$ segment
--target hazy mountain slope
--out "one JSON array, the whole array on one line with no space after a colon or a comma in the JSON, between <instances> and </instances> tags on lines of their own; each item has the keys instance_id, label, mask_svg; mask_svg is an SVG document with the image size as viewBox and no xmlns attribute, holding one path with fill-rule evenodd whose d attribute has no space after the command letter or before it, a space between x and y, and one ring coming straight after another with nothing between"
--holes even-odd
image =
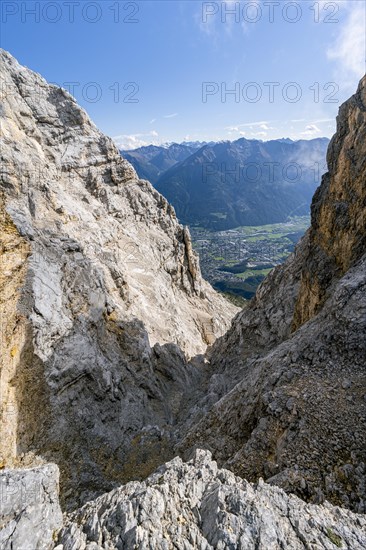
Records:
<instances>
[{"instance_id":1,"label":"hazy mountain slope","mask_svg":"<svg viewBox=\"0 0 366 550\"><path fill-rule=\"evenodd\" d=\"M184 143L173 143L168 146L157 146L151 145L128 151L121 150L122 156L131 163L140 178L146 179L155 184L161 175L178 163L184 160L205 144L197 142L188 144Z\"/></svg>"},{"instance_id":2,"label":"hazy mountain slope","mask_svg":"<svg viewBox=\"0 0 366 550\"><path fill-rule=\"evenodd\" d=\"M192 426L180 449L203 445L214 451L214 455L239 475L252 479L262 476L267 480L314 502L325 499L365 512L366 454L366 293L365 200L366 162L365 149L366 127L366 76L355 95L341 107L337 122L337 131L328 148L328 171L312 202L312 226L293 254L283 266L274 270L261 285L249 307L237 316L227 334L216 342L210 352L212 377L207 389L211 399L204 398L202 404L203 413L200 423L196 414L191 417Z\"/></svg>"},{"instance_id":3,"label":"hazy mountain slope","mask_svg":"<svg viewBox=\"0 0 366 550\"><path fill-rule=\"evenodd\" d=\"M216 230L228 229L242 225L260 225L285 221L289 216L308 214L312 196L320 181L320 177L324 170L326 150L329 140L325 138L295 142L279 140L264 142L242 139L232 142L222 142L206 145L186 159L169 170L156 181L155 186L173 205L180 220L185 223L197 225Z\"/></svg>"},{"instance_id":4,"label":"hazy mountain slope","mask_svg":"<svg viewBox=\"0 0 366 550\"><path fill-rule=\"evenodd\" d=\"M18 64L9 54L1 51L2 96L1 100L2 158L0 217L2 266L0 284L2 354L1 371L1 471L0 544L6 550L26 545L33 548L87 550L108 550L136 546L143 548L285 548L365 548L365 517L330 505L313 506L261 482L254 486L226 470L219 470L207 451L195 450L193 461L185 465L179 457L161 467L144 482L120 483L143 478L178 452L188 456L198 447L212 450L219 463L254 482L260 477L312 502L327 500L364 513L366 496L366 242L365 192L366 76L353 97L341 107L335 135L328 149L328 170L312 203L312 226L287 262L273 271L261 285L254 300L233 321L230 329L214 343L215 336L228 326L234 309L202 280L188 232L179 225L169 204L122 159L110 140L101 134L69 95ZM79 509L62 518L58 501L58 468L42 461L57 461L61 475L61 504ZM113 491L77 507L103 491ZM201 355L210 340L213 344L205 356Z\"/></svg>"},{"instance_id":5,"label":"hazy mountain slope","mask_svg":"<svg viewBox=\"0 0 366 550\"><path fill-rule=\"evenodd\" d=\"M1 289L2 319L7 324L2 334L4 355L1 376L2 410L1 436L7 443L1 449L3 460L10 464L14 456L31 450L60 464L63 498L83 500L90 491L110 488L113 481L144 475L172 451L162 427L169 426L191 380L200 378L199 369L187 365L186 358L203 352L207 344L227 328L236 309L216 293L201 277L197 258L192 249L189 232L178 224L173 210L167 202L148 182L139 180L130 164L122 158L110 139L101 134L71 96L60 88L49 85L38 75L21 66L7 53L1 51L2 98L1 102L2 158L1 184L4 202L0 221L4 235L1 245L4 285ZM149 456L139 454L139 437L145 443L151 437Z\"/></svg>"}]
</instances>

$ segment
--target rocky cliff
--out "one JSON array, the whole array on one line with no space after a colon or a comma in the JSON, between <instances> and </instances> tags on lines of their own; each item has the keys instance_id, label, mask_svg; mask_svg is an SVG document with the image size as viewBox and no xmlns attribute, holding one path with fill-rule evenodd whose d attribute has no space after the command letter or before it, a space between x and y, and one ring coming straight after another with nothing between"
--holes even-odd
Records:
<instances>
[{"instance_id":1,"label":"rocky cliff","mask_svg":"<svg viewBox=\"0 0 366 550\"><path fill-rule=\"evenodd\" d=\"M0 216L1 232L1 461L0 540L5 550L19 548L26 539L32 549L85 550L124 548L347 548L365 548L365 518L336 506L341 505L364 513L366 493L366 302L365 197L366 77L355 95L340 110L337 131L328 151L329 170L313 200L311 228L287 262L270 273L247 308L237 315L225 333L236 310L202 280L188 230L180 226L170 205L122 159L110 140L101 134L69 95L18 64L8 53L1 52L2 97L0 114L2 131ZM144 481L139 481L177 454L188 459L194 450L194 460L185 465L178 457ZM61 522L58 500L58 469L49 460L60 465L60 501L64 509L75 509ZM275 487L257 481L261 478L312 503L307 504ZM195 449L209 449L218 463L234 472L217 468L209 453ZM34 479L40 491L36 500L31 489ZM327 499L336 505L315 506Z\"/></svg>"},{"instance_id":2,"label":"rocky cliff","mask_svg":"<svg viewBox=\"0 0 366 550\"><path fill-rule=\"evenodd\" d=\"M63 517L59 503L59 471L56 465L48 464L28 469L6 470L0 471L0 546L2 550L48 550L54 548L58 533L63 524Z\"/></svg>"},{"instance_id":3,"label":"rocky cliff","mask_svg":"<svg viewBox=\"0 0 366 550\"><path fill-rule=\"evenodd\" d=\"M366 187L365 183L366 163L365 119L366 113L366 85L364 77L355 95L341 106L337 120L337 131L330 144L327 155L328 171L314 198L312 206L312 224L309 234L309 244L307 249L301 276L301 286L297 299L294 318L295 329L317 313L325 301L333 280L340 277L358 261L366 249Z\"/></svg>"},{"instance_id":4,"label":"rocky cliff","mask_svg":"<svg viewBox=\"0 0 366 550\"><path fill-rule=\"evenodd\" d=\"M187 359L205 351L207 345L226 330L236 309L218 294L202 279L188 230L179 225L172 207L145 181L138 179L134 170L120 155L110 139L101 134L71 96L60 88L47 84L40 76L21 66L7 52L1 52L2 97L1 102L1 190L1 251L2 357L1 384L2 406L2 461L11 465L21 453L32 451L60 464L63 498L72 500L77 493L82 500L91 491L111 488L114 482L145 475L165 457L171 458L171 448L167 432L192 381L200 378L200 367L187 364Z\"/></svg>"},{"instance_id":5,"label":"rocky cliff","mask_svg":"<svg viewBox=\"0 0 366 550\"><path fill-rule=\"evenodd\" d=\"M258 484L251 484L237 477L230 471L218 468L208 451L197 450L193 459L188 463L183 463L178 457L162 467L143 483L132 482L109 493L88 504L67 518L65 527L61 530L59 538L64 550L135 548L158 550L178 548L183 550L206 549L276 550L282 548L297 550L308 548L364 550L366 542L366 517L328 505L322 506L309 505L292 495L286 495L281 489L264 484L261 479Z\"/></svg>"},{"instance_id":6,"label":"rocky cliff","mask_svg":"<svg viewBox=\"0 0 366 550\"><path fill-rule=\"evenodd\" d=\"M5 209L4 195L0 193L0 225L1 237L0 260L0 304L1 308L0 321L0 343L1 347L0 362L1 375L0 380L1 414L1 463L5 457L16 456L16 404L15 388L12 381L19 366L20 350L24 344L24 331L26 320L22 314L20 304L21 294L20 290L25 281L27 261L30 254L30 245L20 234Z\"/></svg>"},{"instance_id":7,"label":"rocky cliff","mask_svg":"<svg viewBox=\"0 0 366 550\"><path fill-rule=\"evenodd\" d=\"M210 448L217 459L238 474L252 480L262 476L267 480L310 501L321 502L325 499L365 512L366 452L366 200L366 78L364 76L355 95L341 107L337 121L337 130L328 150L328 169L313 199L311 228L285 264L273 270L257 291L256 297L246 309L237 316L227 334L215 343L209 353L212 375L207 392L211 397L209 404L203 399L200 413L195 416L183 442L178 448L182 451L196 445Z\"/></svg>"},{"instance_id":8,"label":"rocky cliff","mask_svg":"<svg viewBox=\"0 0 366 550\"><path fill-rule=\"evenodd\" d=\"M366 517L327 504L320 506L307 504L293 495L287 495L282 489L265 484L261 479L257 484L248 483L227 470L218 468L208 451L197 450L192 460L185 463L178 457L161 467L143 482L133 481L87 503L80 509L62 517L58 502L58 468L52 464L24 470L8 470L0 473L1 506L0 511L0 546L4 550L110 550L138 548L144 550L202 549L279 550L300 550L312 548L331 550L338 548L364 550L366 543Z\"/></svg>"}]
</instances>

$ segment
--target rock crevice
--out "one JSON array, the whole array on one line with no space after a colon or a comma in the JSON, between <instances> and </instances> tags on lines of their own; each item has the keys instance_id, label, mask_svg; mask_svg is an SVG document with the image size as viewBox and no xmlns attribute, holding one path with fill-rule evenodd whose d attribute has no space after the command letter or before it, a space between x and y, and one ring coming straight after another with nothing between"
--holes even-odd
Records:
<instances>
[{"instance_id":1,"label":"rock crevice","mask_svg":"<svg viewBox=\"0 0 366 550\"><path fill-rule=\"evenodd\" d=\"M4 50L0 54L2 86L1 109L2 139L1 143L3 210L14 244L5 231L3 248L14 246L14 255L22 242L27 249L27 258L14 258L18 271L7 278L1 293L2 305L8 304L1 314L2 322L9 316L2 374L3 413L13 398L18 414L10 422L5 414L3 423L8 449L2 448L2 460L10 466L23 453L33 452L61 466L61 501L71 506L132 477L144 477L162 461L172 457L172 425L188 387L201 377L198 366L189 366L188 359L204 352L207 346L206 326L210 326L211 341L225 332L236 309L203 280L187 229L179 225L172 207L147 181L139 180L133 167L122 158L111 140L99 132L86 114L66 91L50 85L38 75L21 66ZM15 342L18 323L24 324L23 341ZM22 298L22 318L15 319L21 294ZM4 254L5 270L13 268ZM157 358L156 349L163 350Z\"/></svg>"},{"instance_id":2,"label":"rock crevice","mask_svg":"<svg viewBox=\"0 0 366 550\"><path fill-rule=\"evenodd\" d=\"M63 550L130 548L335 548L366 548L364 519L337 505L364 513L366 496L366 371L366 224L366 76L355 95L341 107L335 135L328 150L328 168L312 204L312 225L292 256L268 275L247 307L241 313L203 281L188 229L179 225L172 206L120 156L112 141L101 134L71 96L20 65L8 53L1 51L2 98L0 115L2 123L0 221L2 233L0 287L2 355L1 361L1 405L2 467L23 469L5 469L0 480L6 487L13 478L20 486L33 478L42 481L41 502L13 497L1 511L0 537L6 548L16 548L36 524L45 521L45 539L36 527L31 548L53 548L55 531L61 526L58 499L58 470L51 464L28 469L38 461L56 462L60 469L62 507L76 511L68 516L58 538ZM186 465L176 454L189 459L194 451L195 459ZM163 462L169 462L144 481ZM316 506L329 499L334 505Z\"/></svg>"}]
</instances>

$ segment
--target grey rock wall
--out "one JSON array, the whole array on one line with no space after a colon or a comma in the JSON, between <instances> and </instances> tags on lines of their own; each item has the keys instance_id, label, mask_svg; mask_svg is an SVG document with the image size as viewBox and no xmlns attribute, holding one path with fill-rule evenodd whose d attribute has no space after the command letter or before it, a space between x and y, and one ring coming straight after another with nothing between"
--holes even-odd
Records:
<instances>
[{"instance_id":1,"label":"grey rock wall","mask_svg":"<svg viewBox=\"0 0 366 550\"><path fill-rule=\"evenodd\" d=\"M58 498L59 494L59 472L57 466L53 464L48 464L30 469L0 470L0 549L5 550L49 550L54 548L57 534L63 523L63 519Z\"/></svg>"}]
</instances>

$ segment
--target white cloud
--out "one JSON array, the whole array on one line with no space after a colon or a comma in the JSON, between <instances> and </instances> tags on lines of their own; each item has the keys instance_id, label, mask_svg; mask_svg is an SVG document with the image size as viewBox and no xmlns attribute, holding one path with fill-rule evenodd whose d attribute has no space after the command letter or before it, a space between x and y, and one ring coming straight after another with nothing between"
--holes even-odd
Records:
<instances>
[{"instance_id":1,"label":"white cloud","mask_svg":"<svg viewBox=\"0 0 366 550\"><path fill-rule=\"evenodd\" d=\"M329 59L333 60L337 63L336 74L337 83L341 84L345 87L354 89L358 81L365 73L365 51L366 47L365 26L366 7L363 1L353 1L341 4L347 11L346 20L335 40L327 50L327 55Z\"/></svg>"},{"instance_id":2,"label":"white cloud","mask_svg":"<svg viewBox=\"0 0 366 550\"><path fill-rule=\"evenodd\" d=\"M177 114L179 113L171 113L173 114L164 115L164 118L168 119L170 118L174 118L179 115Z\"/></svg>"},{"instance_id":3,"label":"white cloud","mask_svg":"<svg viewBox=\"0 0 366 550\"><path fill-rule=\"evenodd\" d=\"M149 124L153 124L155 121L156 123L156 120L158 119L154 118L150 120Z\"/></svg>"},{"instance_id":4,"label":"white cloud","mask_svg":"<svg viewBox=\"0 0 366 550\"><path fill-rule=\"evenodd\" d=\"M230 139L236 139L235 134L240 136L249 138L254 139L263 139L269 136L268 132L272 131L277 129L269 125L271 121L257 121L253 122L240 124L236 126L231 126L225 127L228 136L230 136Z\"/></svg>"},{"instance_id":5,"label":"white cloud","mask_svg":"<svg viewBox=\"0 0 366 550\"><path fill-rule=\"evenodd\" d=\"M263 139L263 140L268 137L268 133L264 131L260 132L251 132L241 131L240 134L240 136L245 137L248 139Z\"/></svg>"},{"instance_id":6,"label":"white cloud","mask_svg":"<svg viewBox=\"0 0 366 550\"><path fill-rule=\"evenodd\" d=\"M242 124L241 123L240 127L257 127L257 126L261 128L264 126L265 126L271 122L272 121L256 121L258 122L253 122Z\"/></svg>"},{"instance_id":7,"label":"white cloud","mask_svg":"<svg viewBox=\"0 0 366 550\"><path fill-rule=\"evenodd\" d=\"M305 136L311 137L322 132L321 131L315 124L310 124L305 127L305 131L301 132L300 136Z\"/></svg>"},{"instance_id":8,"label":"white cloud","mask_svg":"<svg viewBox=\"0 0 366 550\"><path fill-rule=\"evenodd\" d=\"M274 121L258 121L254 122L251 122L240 124L236 126L229 126L225 128L226 130L235 131L239 131L240 128L244 128L246 127L250 128L255 127L259 127L262 129L272 129L267 126L267 125ZM266 126L266 128L263 127Z\"/></svg>"},{"instance_id":9,"label":"white cloud","mask_svg":"<svg viewBox=\"0 0 366 550\"><path fill-rule=\"evenodd\" d=\"M202 32L215 41L217 41L222 35L223 25L225 33L231 35L232 27L236 20L236 15L228 15L232 11L236 11L238 7L236 0L223 0L220 2L203 2L199 3L200 8L197 14L196 19Z\"/></svg>"},{"instance_id":10,"label":"white cloud","mask_svg":"<svg viewBox=\"0 0 366 550\"><path fill-rule=\"evenodd\" d=\"M262 130L268 131L269 130L273 130L274 128L269 126L265 123L261 124L260 123L259 128Z\"/></svg>"},{"instance_id":11,"label":"white cloud","mask_svg":"<svg viewBox=\"0 0 366 550\"><path fill-rule=\"evenodd\" d=\"M216 35L216 24L215 12L214 14L215 9L214 4L210 11L208 4L204 4L203 2L199 5L200 7L195 16L196 21L201 31L209 37L212 37Z\"/></svg>"},{"instance_id":12,"label":"white cloud","mask_svg":"<svg viewBox=\"0 0 366 550\"><path fill-rule=\"evenodd\" d=\"M158 139L159 135L154 129L150 132L145 134L143 133L127 135L119 135L112 138L119 149L126 150L130 150L149 145L160 145L162 142L162 139Z\"/></svg>"},{"instance_id":13,"label":"white cloud","mask_svg":"<svg viewBox=\"0 0 366 550\"><path fill-rule=\"evenodd\" d=\"M316 132L320 132L320 129L314 124L311 124L307 125L305 129L308 131Z\"/></svg>"}]
</instances>

